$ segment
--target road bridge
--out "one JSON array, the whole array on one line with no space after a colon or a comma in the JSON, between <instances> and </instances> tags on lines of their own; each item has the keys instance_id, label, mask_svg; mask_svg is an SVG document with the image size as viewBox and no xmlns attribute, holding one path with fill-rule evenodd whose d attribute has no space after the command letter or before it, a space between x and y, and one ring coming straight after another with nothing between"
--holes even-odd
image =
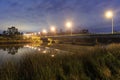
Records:
<instances>
[{"instance_id":1,"label":"road bridge","mask_svg":"<svg viewBox=\"0 0 120 80\"><path fill-rule=\"evenodd\" d=\"M91 44L92 45L93 44L104 43L108 44L106 43L119 43L120 41L120 34L75 34L71 35L62 35L48 36L44 36L40 39L44 41L42 42L49 41L50 41L58 43L65 43L80 44Z\"/></svg>"}]
</instances>

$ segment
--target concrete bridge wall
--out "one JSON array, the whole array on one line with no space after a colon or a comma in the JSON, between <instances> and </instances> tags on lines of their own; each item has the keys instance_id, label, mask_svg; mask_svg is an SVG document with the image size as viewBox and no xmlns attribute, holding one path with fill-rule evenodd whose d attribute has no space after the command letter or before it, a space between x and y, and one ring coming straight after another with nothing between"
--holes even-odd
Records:
<instances>
[{"instance_id":1,"label":"concrete bridge wall","mask_svg":"<svg viewBox=\"0 0 120 80\"><path fill-rule=\"evenodd\" d=\"M120 34L89 34L91 35L87 34L89 35L74 35L70 36L70 35L56 36L48 36L40 38L44 41L43 42L49 41L48 42L50 41L60 43L65 43L80 44L87 44L92 45L102 43L106 44L113 43L119 43L120 41Z\"/></svg>"}]
</instances>

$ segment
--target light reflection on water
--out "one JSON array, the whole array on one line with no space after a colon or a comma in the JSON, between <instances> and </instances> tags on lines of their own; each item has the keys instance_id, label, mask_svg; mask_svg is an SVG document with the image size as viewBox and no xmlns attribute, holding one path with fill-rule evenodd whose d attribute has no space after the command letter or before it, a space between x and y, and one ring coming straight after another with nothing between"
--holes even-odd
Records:
<instances>
[{"instance_id":1,"label":"light reflection on water","mask_svg":"<svg viewBox=\"0 0 120 80\"><path fill-rule=\"evenodd\" d=\"M50 47L45 47L38 45L33 44L21 45L13 45L9 44L11 45L0 45L0 64L3 62L10 60L19 61L21 59L22 59L23 56L27 54L36 54L34 53L44 54L48 55L52 57L56 57L54 56L61 54L59 55L66 53L66 51L62 51L58 49L48 48Z\"/></svg>"},{"instance_id":2,"label":"light reflection on water","mask_svg":"<svg viewBox=\"0 0 120 80\"><path fill-rule=\"evenodd\" d=\"M26 45L23 47L26 48L33 50L31 51L36 51L42 54L42 53L45 54L47 53L48 55L50 54L52 55L49 55L53 57L53 55L55 55L54 56L58 54L62 54L67 53L67 51L63 51L61 50L48 47L38 46ZM52 54L50 53L54 53Z\"/></svg>"}]
</instances>

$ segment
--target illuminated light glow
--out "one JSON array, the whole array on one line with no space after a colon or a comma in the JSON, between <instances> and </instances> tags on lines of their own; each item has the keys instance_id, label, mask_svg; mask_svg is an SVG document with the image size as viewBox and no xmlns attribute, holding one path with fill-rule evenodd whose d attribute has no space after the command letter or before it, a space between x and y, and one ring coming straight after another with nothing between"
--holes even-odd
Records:
<instances>
[{"instance_id":1,"label":"illuminated light glow","mask_svg":"<svg viewBox=\"0 0 120 80\"><path fill-rule=\"evenodd\" d=\"M42 33L43 32L45 35L47 32L47 30L43 29Z\"/></svg>"},{"instance_id":2,"label":"illuminated light glow","mask_svg":"<svg viewBox=\"0 0 120 80\"><path fill-rule=\"evenodd\" d=\"M39 49L38 47L38 51L41 51L40 47Z\"/></svg>"},{"instance_id":3,"label":"illuminated light glow","mask_svg":"<svg viewBox=\"0 0 120 80\"><path fill-rule=\"evenodd\" d=\"M59 49L54 49L57 51L59 51Z\"/></svg>"},{"instance_id":4,"label":"illuminated light glow","mask_svg":"<svg viewBox=\"0 0 120 80\"><path fill-rule=\"evenodd\" d=\"M71 29L71 37L72 35L72 26L73 26L72 22L68 21L67 23L66 21L66 27Z\"/></svg>"},{"instance_id":5,"label":"illuminated light glow","mask_svg":"<svg viewBox=\"0 0 120 80\"><path fill-rule=\"evenodd\" d=\"M29 47L27 48L31 47L29 45L25 45L24 47Z\"/></svg>"},{"instance_id":6,"label":"illuminated light glow","mask_svg":"<svg viewBox=\"0 0 120 80\"><path fill-rule=\"evenodd\" d=\"M113 19L114 15L112 10L111 12L110 10L105 13L106 18L111 18L112 22L112 34L114 34L114 23Z\"/></svg>"},{"instance_id":7,"label":"illuminated light glow","mask_svg":"<svg viewBox=\"0 0 120 80\"><path fill-rule=\"evenodd\" d=\"M31 34L27 34L25 33L22 35L27 36L31 36Z\"/></svg>"},{"instance_id":8,"label":"illuminated light glow","mask_svg":"<svg viewBox=\"0 0 120 80\"><path fill-rule=\"evenodd\" d=\"M111 11L107 11L105 14L106 18L112 18L113 16L113 12Z\"/></svg>"},{"instance_id":9,"label":"illuminated light glow","mask_svg":"<svg viewBox=\"0 0 120 80\"><path fill-rule=\"evenodd\" d=\"M44 49L43 53L47 53L46 49L45 51Z\"/></svg>"},{"instance_id":10,"label":"illuminated light glow","mask_svg":"<svg viewBox=\"0 0 120 80\"><path fill-rule=\"evenodd\" d=\"M31 36L31 34L28 34L24 33L23 36L27 38L30 38Z\"/></svg>"},{"instance_id":11,"label":"illuminated light glow","mask_svg":"<svg viewBox=\"0 0 120 80\"><path fill-rule=\"evenodd\" d=\"M52 27L50 28L52 32L56 32L54 31L56 30L54 26L50 26Z\"/></svg>"},{"instance_id":12,"label":"illuminated light glow","mask_svg":"<svg viewBox=\"0 0 120 80\"><path fill-rule=\"evenodd\" d=\"M68 21L66 24L66 27L71 28L72 26L72 22Z\"/></svg>"},{"instance_id":13,"label":"illuminated light glow","mask_svg":"<svg viewBox=\"0 0 120 80\"><path fill-rule=\"evenodd\" d=\"M51 55L51 57L55 57L55 55Z\"/></svg>"},{"instance_id":14,"label":"illuminated light glow","mask_svg":"<svg viewBox=\"0 0 120 80\"><path fill-rule=\"evenodd\" d=\"M34 35L32 32L31 35Z\"/></svg>"},{"instance_id":15,"label":"illuminated light glow","mask_svg":"<svg viewBox=\"0 0 120 80\"><path fill-rule=\"evenodd\" d=\"M39 36L41 33L42 32L38 32Z\"/></svg>"},{"instance_id":16,"label":"illuminated light glow","mask_svg":"<svg viewBox=\"0 0 120 80\"><path fill-rule=\"evenodd\" d=\"M47 49L49 49L49 47L44 47Z\"/></svg>"}]
</instances>

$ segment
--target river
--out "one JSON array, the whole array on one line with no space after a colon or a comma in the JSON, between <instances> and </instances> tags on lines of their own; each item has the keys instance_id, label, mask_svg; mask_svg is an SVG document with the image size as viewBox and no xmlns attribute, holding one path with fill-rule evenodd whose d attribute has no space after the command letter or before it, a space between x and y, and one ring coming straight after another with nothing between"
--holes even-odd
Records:
<instances>
[{"instance_id":1,"label":"river","mask_svg":"<svg viewBox=\"0 0 120 80\"><path fill-rule=\"evenodd\" d=\"M23 57L23 56L31 54L41 54L48 55L52 57L55 57L57 55L64 55L64 54L68 52L66 51L65 51L53 48L47 47L44 45L44 46L37 44L38 45L34 44L3 44L5 45L0 45L0 64L10 60L17 61L21 60Z\"/></svg>"}]
</instances>

